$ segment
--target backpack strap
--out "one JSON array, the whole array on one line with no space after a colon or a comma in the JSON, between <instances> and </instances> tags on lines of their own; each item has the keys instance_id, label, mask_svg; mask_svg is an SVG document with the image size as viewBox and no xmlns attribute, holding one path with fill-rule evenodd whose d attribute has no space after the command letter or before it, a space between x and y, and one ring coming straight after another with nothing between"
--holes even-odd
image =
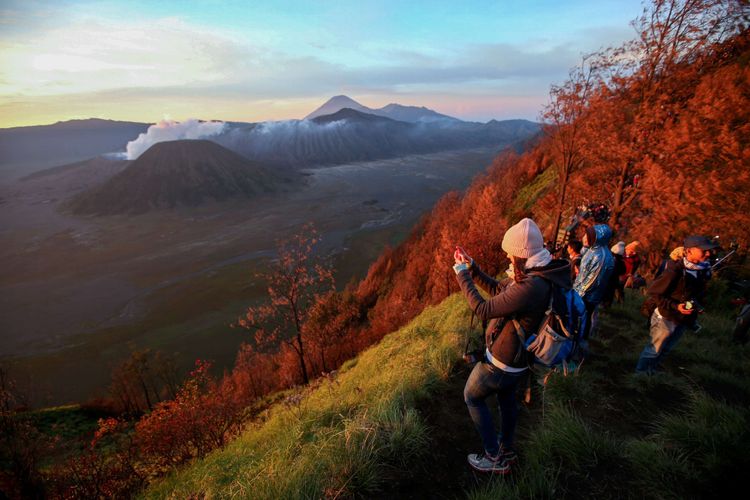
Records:
<instances>
[{"instance_id":1,"label":"backpack strap","mask_svg":"<svg viewBox=\"0 0 750 500\"><path fill-rule=\"evenodd\" d=\"M521 360L521 357L525 351L526 334L525 331L519 322L515 318L511 318L517 335L519 339L519 345L518 349L514 358L514 362L517 363Z\"/></svg>"},{"instance_id":2,"label":"backpack strap","mask_svg":"<svg viewBox=\"0 0 750 500\"><path fill-rule=\"evenodd\" d=\"M547 316L551 314L552 313L554 296L554 285L551 281L550 284L550 298L549 302L548 307L545 313Z\"/></svg>"},{"instance_id":3,"label":"backpack strap","mask_svg":"<svg viewBox=\"0 0 750 500\"><path fill-rule=\"evenodd\" d=\"M525 330L515 317L514 315L509 318L504 318L499 327L496 327L492 335L491 342L487 347L491 353L491 348L495 341L502 331L509 320L513 323L515 332L519 340L519 346L513 361L517 364L526 350L525 345L527 336ZM536 276L541 278L550 284L550 300L545 315L548 316L552 313L553 299L554 298L553 289L554 284L549 280L540 274L531 272L528 276Z\"/></svg>"},{"instance_id":4,"label":"backpack strap","mask_svg":"<svg viewBox=\"0 0 750 500\"><path fill-rule=\"evenodd\" d=\"M491 352L491 349L494 343L497 339L507 323L508 320L504 317L495 327L491 336L490 343L486 345L487 349Z\"/></svg>"}]
</instances>

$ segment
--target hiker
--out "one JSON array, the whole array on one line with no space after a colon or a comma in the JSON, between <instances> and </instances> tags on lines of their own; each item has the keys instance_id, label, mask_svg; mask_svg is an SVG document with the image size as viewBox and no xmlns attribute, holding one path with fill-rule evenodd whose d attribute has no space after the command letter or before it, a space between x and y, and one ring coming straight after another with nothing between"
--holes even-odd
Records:
<instances>
[{"instance_id":1,"label":"hiker","mask_svg":"<svg viewBox=\"0 0 750 500\"><path fill-rule=\"evenodd\" d=\"M609 308L613 302L622 303L624 298L624 291L625 275L627 270L624 259L625 250L626 246L624 241L620 241L612 246L610 250L614 259L614 267L609 279L602 303L603 307Z\"/></svg>"},{"instance_id":2,"label":"hiker","mask_svg":"<svg viewBox=\"0 0 750 500\"><path fill-rule=\"evenodd\" d=\"M571 280L574 281L577 276L579 272L581 260L582 257L581 252L583 245L580 241L576 240L570 240L567 246L567 251L571 267Z\"/></svg>"},{"instance_id":3,"label":"hiker","mask_svg":"<svg viewBox=\"0 0 750 500\"><path fill-rule=\"evenodd\" d=\"M614 245L610 248L610 250L613 255L617 255L624 256L626 246L624 241L620 241Z\"/></svg>"},{"instance_id":4,"label":"hiker","mask_svg":"<svg viewBox=\"0 0 750 500\"><path fill-rule=\"evenodd\" d=\"M637 239L625 246L624 264L626 268L624 286L626 288L640 288L645 285L645 281L641 276L637 274L638 268L640 267L641 261L638 251L641 244Z\"/></svg>"},{"instance_id":5,"label":"hiker","mask_svg":"<svg viewBox=\"0 0 750 500\"><path fill-rule=\"evenodd\" d=\"M650 318L650 340L640 355L635 372L651 374L658 370L664 358L675 346L687 327L697 329L697 315L702 311L701 304L703 300L707 284L711 276L711 267L708 260L711 249L716 248L716 243L703 236L690 236L684 240L684 257L679 260L669 260L663 272L648 288L648 301L654 306Z\"/></svg>"},{"instance_id":6,"label":"hiker","mask_svg":"<svg viewBox=\"0 0 750 500\"><path fill-rule=\"evenodd\" d=\"M457 280L472 310L480 320L487 322L483 358L474 367L465 385L464 398L471 418L483 442L484 452L467 456L469 464L478 471L507 474L517 456L512 446L518 413L516 390L519 382L528 368L527 354L512 320L516 320L526 332L536 331L540 325L551 298L552 283L567 288L571 287L569 262L562 260L554 260L545 246L541 232L533 220L525 218L506 231L501 246L510 259L508 278L500 282L485 274L461 247L457 247L454 255ZM500 443L486 399L494 394L497 395L502 422ZM486 301L474 285L474 281L491 296Z\"/></svg>"},{"instance_id":7,"label":"hiker","mask_svg":"<svg viewBox=\"0 0 750 500\"><path fill-rule=\"evenodd\" d=\"M600 223L586 228L583 241L584 245L590 248L583 255L579 273L572 287L579 293L585 304L587 313L587 318L583 336L582 349L586 351L588 338L595 332L598 305L603 299L609 279L614 269L614 259L608 247L609 240L612 233L608 225Z\"/></svg>"}]
</instances>

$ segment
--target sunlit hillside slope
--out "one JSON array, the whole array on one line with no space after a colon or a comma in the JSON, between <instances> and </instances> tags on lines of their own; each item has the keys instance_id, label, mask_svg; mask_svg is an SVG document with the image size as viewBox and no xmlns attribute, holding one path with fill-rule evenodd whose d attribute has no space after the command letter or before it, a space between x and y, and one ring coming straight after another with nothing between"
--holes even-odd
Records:
<instances>
[{"instance_id":1,"label":"sunlit hillside slope","mask_svg":"<svg viewBox=\"0 0 750 500\"><path fill-rule=\"evenodd\" d=\"M469 313L462 297L453 295L437 306L426 309L420 316L309 389L288 392L231 444L161 480L143 494L148 498L313 498L383 497L404 498L625 498L689 498L734 491L749 463L746 452L750 442L750 349L730 343L731 311L723 307L721 286L715 286L713 314L705 316L701 333L686 335L663 374L650 378L631 373L647 333L637 308L642 298L635 293L604 314L600 336L592 342L593 353L575 376L552 375L545 389L534 379L531 404L522 406L518 444L521 460L509 479L472 474L464 459L467 453L477 451L480 445L463 406L462 389L468 372L459 355L469 328Z\"/></svg>"}]
</instances>

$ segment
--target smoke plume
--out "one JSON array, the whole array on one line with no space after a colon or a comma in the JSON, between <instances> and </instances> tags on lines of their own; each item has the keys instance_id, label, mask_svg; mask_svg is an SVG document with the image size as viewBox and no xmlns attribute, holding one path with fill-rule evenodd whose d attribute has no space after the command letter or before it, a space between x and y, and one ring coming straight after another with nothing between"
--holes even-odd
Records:
<instances>
[{"instance_id":1,"label":"smoke plume","mask_svg":"<svg viewBox=\"0 0 750 500\"><path fill-rule=\"evenodd\" d=\"M201 139L217 135L223 132L225 126L225 122L203 122L196 119L190 119L183 122L178 122L170 120L163 120L156 124L149 127L146 133L142 133L134 140L129 142L126 147L127 160L133 160L137 158L155 143L175 140L190 139Z\"/></svg>"}]
</instances>

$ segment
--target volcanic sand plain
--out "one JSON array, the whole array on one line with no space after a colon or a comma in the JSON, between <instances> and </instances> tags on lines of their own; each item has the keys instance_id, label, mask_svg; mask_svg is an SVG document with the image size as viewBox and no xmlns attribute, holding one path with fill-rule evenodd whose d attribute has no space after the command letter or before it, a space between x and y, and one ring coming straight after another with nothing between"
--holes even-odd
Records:
<instances>
[{"instance_id":1,"label":"volcanic sand plain","mask_svg":"<svg viewBox=\"0 0 750 500\"><path fill-rule=\"evenodd\" d=\"M126 167L127 163L100 159L23 178L0 180L0 331L0 358L31 392L35 405L59 404L104 395L112 368L124 360L133 349L148 348L176 354L180 369L187 370L197 358L213 360L217 369L231 368L239 344L250 336L242 330L229 328L247 306L263 301L266 285L254 276L273 258L277 241L293 235L311 221L323 236L318 252L332 259L339 288L353 278L360 278L384 247L402 242L415 222L447 191L465 188L475 174L484 171L498 152L494 147L300 170L300 181L279 192L249 200L205 204L196 208L163 209L136 216L73 216L60 209L64 201L80 191L105 180Z\"/></svg>"}]
</instances>

